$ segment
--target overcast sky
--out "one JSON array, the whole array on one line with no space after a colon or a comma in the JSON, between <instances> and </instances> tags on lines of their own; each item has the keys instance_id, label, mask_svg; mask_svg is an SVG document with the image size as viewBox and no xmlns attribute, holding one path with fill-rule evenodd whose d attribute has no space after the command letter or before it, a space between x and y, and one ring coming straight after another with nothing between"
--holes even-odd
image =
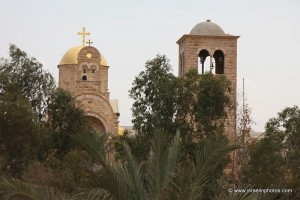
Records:
<instances>
[{"instance_id":1,"label":"overcast sky","mask_svg":"<svg viewBox=\"0 0 300 200\"><path fill-rule=\"evenodd\" d=\"M154 58L158 53L167 55L171 62L174 74L178 75L178 46L175 42L184 34L188 34L197 23L210 19L222 27L225 33L242 36L238 39L238 87L241 92L243 78L245 78L245 86L248 102L252 110L252 116L255 122L254 130L263 132L266 121L287 106L300 105L300 0L254 0L250 1L232 0L221 1L181 0L129 0L125 1L103 0L53 0L49 1L33 0L20 1L12 0L0 0L0 57L8 57L9 44L13 43L32 56L37 58L54 76L57 81L58 73L57 65L64 53L70 48L81 44L81 38L76 34L84 25L91 34L90 38L98 50L104 54L109 65L109 88L112 99L118 99L120 112L120 125L131 125L131 110L132 101L127 95L135 76L144 69L145 61Z\"/></svg>"}]
</instances>

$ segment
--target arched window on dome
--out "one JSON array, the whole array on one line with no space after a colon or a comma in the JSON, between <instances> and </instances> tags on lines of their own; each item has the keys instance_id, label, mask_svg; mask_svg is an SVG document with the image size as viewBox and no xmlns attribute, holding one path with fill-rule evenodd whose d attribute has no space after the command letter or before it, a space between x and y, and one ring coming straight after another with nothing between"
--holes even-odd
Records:
<instances>
[{"instance_id":1,"label":"arched window on dome","mask_svg":"<svg viewBox=\"0 0 300 200\"><path fill-rule=\"evenodd\" d=\"M198 59L200 66L198 66L198 73L201 74L205 74L203 73L211 71L210 66L210 57L209 52L205 49L204 49L200 51L198 55ZM209 59L206 58L209 57Z\"/></svg>"},{"instance_id":2,"label":"arched window on dome","mask_svg":"<svg viewBox=\"0 0 300 200\"><path fill-rule=\"evenodd\" d=\"M214 62L215 68L215 74L224 74L224 55L222 51L220 50L216 50L214 53L213 57L215 60L215 64Z\"/></svg>"},{"instance_id":3,"label":"arched window on dome","mask_svg":"<svg viewBox=\"0 0 300 200\"><path fill-rule=\"evenodd\" d=\"M87 76L85 75L83 76L82 77L82 81L87 81Z\"/></svg>"}]
</instances>

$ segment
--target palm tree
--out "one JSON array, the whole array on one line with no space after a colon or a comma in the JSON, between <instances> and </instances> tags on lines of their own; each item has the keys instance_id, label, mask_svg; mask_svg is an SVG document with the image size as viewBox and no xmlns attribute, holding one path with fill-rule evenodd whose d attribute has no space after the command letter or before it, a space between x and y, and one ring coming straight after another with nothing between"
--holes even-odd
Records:
<instances>
[{"instance_id":1,"label":"palm tree","mask_svg":"<svg viewBox=\"0 0 300 200\"><path fill-rule=\"evenodd\" d=\"M70 199L99 200L97 199L110 200L148 200L189 199L191 200L204 198L204 190L222 163L226 160L229 153L238 147L235 145L230 145L224 137L213 137L201 140L197 145L193 155L190 158L184 159L181 154L181 140L178 132L172 140L164 134L158 132L155 135L148 160L142 164L138 164L135 160L128 145L124 143L125 155L125 162L109 162L105 147L107 143L107 136L97 134L81 135L77 136L78 140L93 157L97 164L89 181L85 190ZM0 199L7 200L24 200L48 200L56 199L61 200L68 198L53 189L30 185L13 180L4 180L0 186ZM229 195L225 192L214 198L217 199L247 199L257 199L257 194L235 194Z\"/></svg>"},{"instance_id":2,"label":"palm tree","mask_svg":"<svg viewBox=\"0 0 300 200\"><path fill-rule=\"evenodd\" d=\"M125 163L109 163L105 156L105 150L103 147L105 143L105 137L97 135L81 136L77 139L99 163L102 169L94 172L94 175L90 181L87 189L75 197L75 199L85 199L89 200L102 199L111 199L122 200L126 199L135 200L140 200L153 199L157 200L178 199L204 199L203 191L220 166L227 159L228 153L237 148L237 145L230 145L224 137L212 137L199 142L193 156L189 159L182 159L181 154L181 145L179 133L172 140L163 133L156 133L152 144L152 148L147 162L141 165L137 164L127 144L124 143L125 155ZM244 199L239 196L235 199ZM238 195L231 195L233 197Z\"/></svg>"},{"instance_id":3,"label":"palm tree","mask_svg":"<svg viewBox=\"0 0 300 200\"><path fill-rule=\"evenodd\" d=\"M0 199L3 200L64 200L71 199L66 196L66 195L61 193L53 188L49 187L47 187L37 186L25 183L18 180L12 179L3 179L0 184Z\"/></svg>"}]
</instances>

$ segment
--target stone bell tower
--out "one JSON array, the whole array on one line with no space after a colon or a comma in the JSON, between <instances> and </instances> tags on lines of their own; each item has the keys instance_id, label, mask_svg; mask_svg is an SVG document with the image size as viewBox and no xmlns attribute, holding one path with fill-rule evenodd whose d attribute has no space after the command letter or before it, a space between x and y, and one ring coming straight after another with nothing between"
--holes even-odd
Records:
<instances>
[{"instance_id":1,"label":"stone bell tower","mask_svg":"<svg viewBox=\"0 0 300 200\"><path fill-rule=\"evenodd\" d=\"M230 93L234 108L230 111L225 129L225 133L230 137L235 136L236 130L236 99L237 77L237 39L240 37L227 34L223 31L221 27L207 19L207 21L199 23L192 29L190 33L182 36L177 42L179 46L179 76L184 76L190 69L194 68L198 69L198 73L201 74L208 72L216 75L220 75L224 74L231 83L232 92Z\"/></svg>"},{"instance_id":2,"label":"stone bell tower","mask_svg":"<svg viewBox=\"0 0 300 200\"><path fill-rule=\"evenodd\" d=\"M118 132L118 116L119 118L118 104L117 100L110 100L108 86L108 69L109 67L103 55L94 47L90 46L92 42L86 42L90 45L86 47L85 36L90 34L86 32L84 27L82 32L77 34L83 35L83 43L81 46L77 46L70 49L64 54L58 66L59 70L59 87L64 89L70 91L75 98L78 106L82 108L85 112L85 114L92 127L100 133L108 132L116 135Z\"/></svg>"}]
</instances>

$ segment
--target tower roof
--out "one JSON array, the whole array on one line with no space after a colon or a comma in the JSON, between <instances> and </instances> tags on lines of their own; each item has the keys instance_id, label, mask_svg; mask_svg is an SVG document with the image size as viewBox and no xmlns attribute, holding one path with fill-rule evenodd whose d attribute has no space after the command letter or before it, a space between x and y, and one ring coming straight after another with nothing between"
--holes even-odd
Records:
<instances>
[{"instance_id":1,"label":"tower roof","mask_svg":"<svg viewBox=\"0 0 300 200\"><path fill-rule=\"evenodd\" d=\"M72 64L78 64L77 58L78 54L82 48L87 47L83 45L79 46L77 46L73 47L66 52L61 59L59 65ZM101 60L99 65L108 66L107 62L103 54L100 52Z\"/></svg>"},{"instance_id":2,"label":"tower roof","mask_svg":"<svg viewBox=\"0 0 300 200\"><path fill-rule=\"evenodd\" d=\"M194 26L190 33L190 35L210 35L219 36L226 35L222 28L218 25L215 23L214 23L209 20L205 21L207 22L201 22Z\"/></svg>"}]
</instances>

